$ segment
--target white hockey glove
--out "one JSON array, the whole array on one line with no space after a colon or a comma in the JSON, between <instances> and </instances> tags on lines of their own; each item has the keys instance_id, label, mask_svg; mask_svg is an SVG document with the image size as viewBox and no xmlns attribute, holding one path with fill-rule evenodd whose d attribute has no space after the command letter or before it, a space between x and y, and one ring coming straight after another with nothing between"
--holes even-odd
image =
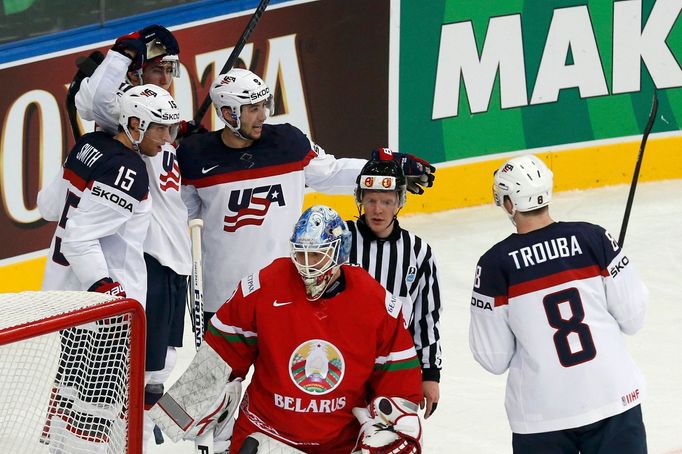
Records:
<instances>
[{"instance_id":1,"label":"white hockey glove","mask_svg":"<svg viewBox=\"0 0 682 454\"><path fill-rule=\"evenodd\" d=\"M208 344L204 343L199 349L188 369L183 374L150 410L150 416L166 435L176 442L182 439L194 439L214 430L218 432L226 426L237 410L241 396L241 381L237 380L228 383L231 369Z\"/></svg>"},{"instance_id":2,"label":"white hockey glove","mask_svg":"<svg viewBox=\"0 0 682 454\"><path fill-rule=\"evenodd\" d=\"M387 397L381 396L374 399L367 408L355 407L352 411L361 424L360 438L356 447L360 448L357 452L364 454L420 454L422 433L420 418L417 413L418 405L398 397Z\"/></svg>"},{"instance_id":3,"label":"white hockey glove","mask_svg":"<svg viewBox=\"0 0 682 454\"><path fill-rule=\"evenodd\" d=\"M209 431L213 431L215 435L229 427L231 431L232 425L229 423L234 419L234 415L238 408L241 396L241 380L235 380L228 383L216 400L207 410L204 416L196 421L193 426L186 431L183 438L192 440L203 435Z\"/></svg>"}]
</instances>

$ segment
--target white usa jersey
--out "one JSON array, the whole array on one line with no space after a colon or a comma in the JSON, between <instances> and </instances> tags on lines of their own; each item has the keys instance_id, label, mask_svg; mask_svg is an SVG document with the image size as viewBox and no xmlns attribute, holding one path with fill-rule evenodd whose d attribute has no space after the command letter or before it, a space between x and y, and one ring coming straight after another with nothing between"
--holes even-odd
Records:
<instances>
[{"instance_id":1,"label":"white usa jersey","mask_svg":"<svg viewBox=\"0 0 682 454\"><path fill-rule=\"evenodd\" d=\"M152 256L162 265L170 268L179 275L189 275L191 271L191 244L187 228L188 211L181 197L181 177L175 149L172 145L167 144L162 147L162 151L153 157L143 156L150 180L150 192L153 202L153 206L148 234L144 243L144 252Z\"/></svg>"},{"instance_id":2,"label":"white usa jersey","mask_svg":"<svg viewBox=\"0 0 682 454\"><path fill-rule=\"evenodd\" d=\"M148 178L144 164L138 154L103 132L97 132L84 135L78 140L69 154L61 171L51 183L38 194L38 207L45 220L58 222L50 248L42 288L44 290L87 290L100 279L108 277L121 283L128 297L133 298L145 306L146 284L146 268L142 251L142 247L149 223L151 201L148 195Z\"/></svg>"},{"instance_id":3,"label":"white usa jersey","mask_svg":"<svg viewBox=\"0 0 682 454\"><path fill-rule=\"evenodd\" d=\"M289 239L302 210L305 186L308 185L317 190L334 193L352 193L357 175L366 161L359 159L336 159L315 145L298 129L288 124L264 125L262 137L250 147L239 149L228 148L221 139L221 131L195 135L185 138L177 151L183 180L182 196L188 207L190 218L201 217L204 224L202 231L203 279L206 312L215 312L232 294L243 277L257 272L276 258L289 255Z\"/></svg>"},{"instance_id":4,"label":"white usa jersey","mask_svg":"<svg viewBox=\"0 0 682 454\"><path fill-rule=\"evenodd\" d=\"M644 379L627 351L623 334L634 334L643 324L649 294L629 259L606 230L593 224L577 222L557 222L527 234L513 234L486 252L478 262L471 302L470 346L476 360L489 371L500 375L509 368L505 406L512 431L519 434L538 433L580 427L626 411L641 402L645 393Z\"/></svg>"},{"instance_id":5,"label":"white usa jersey","mask_svg":"<svg viewBox=\"0 0 682 454\"><path fill-rule=\"evenodd\" d=\"M162 265L170 268L178 274L188 276L191 272L191 251L190 240L187 229L187 211L180 194L181 182L175 147L167 143L160 153L153 157L142 156L148 171L151 196L154 202L148 235L144 244L144 252L152 256ZM83 119L95 121L101 129L113 135L117 133L121 95L132 87L124 80L131 60L119 53L110 50L102 62L91 76L83 80L75 100L78 111Z\"/></svg>"}]
</instances>

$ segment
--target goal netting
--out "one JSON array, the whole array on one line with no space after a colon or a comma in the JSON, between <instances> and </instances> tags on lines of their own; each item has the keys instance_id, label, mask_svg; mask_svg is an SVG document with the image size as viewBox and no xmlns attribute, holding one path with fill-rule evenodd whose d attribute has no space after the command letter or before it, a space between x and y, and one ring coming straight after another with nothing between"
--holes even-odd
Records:
<instances>
[{"instance_id":1,"label":"goal netting","mask_svg":"<svg viewBox=\"0 0 682 454\"><path fill-rule=\"evenodd\" d=\"M141 452L144 372L145 322L143 308L135 301L92 292L24 292L12 294L0 294L0 422L0 452L5 453L111 454Z\"/></svg>"}]
</instances>

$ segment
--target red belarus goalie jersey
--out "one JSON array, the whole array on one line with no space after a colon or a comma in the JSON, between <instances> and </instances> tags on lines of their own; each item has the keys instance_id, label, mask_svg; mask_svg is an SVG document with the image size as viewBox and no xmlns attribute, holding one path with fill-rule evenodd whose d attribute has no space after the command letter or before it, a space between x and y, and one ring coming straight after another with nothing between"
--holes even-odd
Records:
<instances>
[{"instance_id":1,"label":"red belarus goalie jersey","mask_svg":"<svg viewBox=\"0 0 682 454\"><path fill-rule=\"evenodd\" d=\"M243 440L239 440L240 425L255 426L258 430L308 452L351 452L361 427L351 412L353 407L366 407L370 399L379 395L398 396L414 402L421 401L421 374L412 339L405 326L398 301L360 267L343 265L345 288L334 296L312 302L307 300L303 283L290 258L280 258L259 272L242 279L234 295L222 306L211 320L205 340L233 369L233 376L244 377L253 363L255 370L242 402L233 441L237 449Z\"/></svg>"}]
</instances>

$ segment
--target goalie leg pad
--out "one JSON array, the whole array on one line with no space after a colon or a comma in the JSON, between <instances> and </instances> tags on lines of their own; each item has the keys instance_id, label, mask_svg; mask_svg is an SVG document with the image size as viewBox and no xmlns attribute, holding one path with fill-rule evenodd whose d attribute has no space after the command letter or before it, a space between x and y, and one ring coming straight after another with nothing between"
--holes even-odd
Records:
<instances>
[{"instance_id":1,"label":"goalie leg pad","mask_svg":"<svg viewBox=\"0 0 682 454\"><path fill-rule=\"evenodd\" d=\"M150 411L150 416L166 435L176 442L182 439L193 439L198 435L202 434L214 427L218 422L234 415L238 407L239 400L241 396L241 384L238 380L228 383L231 369L209 345L205 343L199 348L193 360L185 372Z\"/></svg>"}]
</instances>

